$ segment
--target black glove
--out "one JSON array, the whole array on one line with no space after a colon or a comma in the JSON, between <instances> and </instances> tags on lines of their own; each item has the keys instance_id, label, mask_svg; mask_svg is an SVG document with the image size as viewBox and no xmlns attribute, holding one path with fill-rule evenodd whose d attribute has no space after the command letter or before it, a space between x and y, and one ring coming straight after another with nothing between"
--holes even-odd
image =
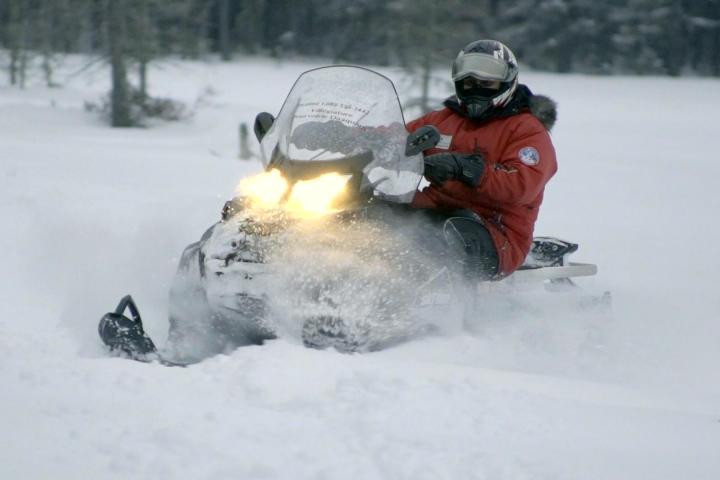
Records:
<instances>
[{"instance_id":1,"label":"black glove","mask_svg":"<svg viewBox=\"0 0 720 480\"><path fill-rule=\"evenodd\" d=\"M424 159L424 174L427 179L435 183L441 183L453 179L462 181L472 187L476 187L481 181L485 168L485 162L481 154L466 154L445 152L426 156Z\"/></svg>"}]
</instances>

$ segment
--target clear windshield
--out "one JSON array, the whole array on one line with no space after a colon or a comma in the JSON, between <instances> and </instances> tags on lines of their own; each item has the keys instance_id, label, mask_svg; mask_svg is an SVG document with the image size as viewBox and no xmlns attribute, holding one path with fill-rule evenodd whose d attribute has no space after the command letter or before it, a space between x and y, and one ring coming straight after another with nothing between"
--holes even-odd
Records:
<instances>
[{"instance_id":1,"label":"clear windshield","mask_svg":"<svg viewBox=\"0 0 720 480\"><path fill-rule=\"evenodd\" d=\"M295 83L273 125L261 142L262 159L266 168L272 168L279 158L288 159L295 165L302 165L306 162L333 167L346 161L362 171L361 190L372 190L373 195L397 202L411 202L422 176L423 167L421 154L409 157L404 154L407 134L401 108L393 83L386 77L365 68L349 66L331 66L308 71L302 74Z\"/></svg>"}]
</instances>

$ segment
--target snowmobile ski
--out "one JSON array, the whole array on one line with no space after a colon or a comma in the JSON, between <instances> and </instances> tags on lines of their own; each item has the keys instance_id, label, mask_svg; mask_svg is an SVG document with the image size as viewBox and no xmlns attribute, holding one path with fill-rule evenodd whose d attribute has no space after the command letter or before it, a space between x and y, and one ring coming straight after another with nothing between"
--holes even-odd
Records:
<instances>
[{"instance_id":1,"label":"snowmobile ski","mask_svg":"<svg viewBox=\"0 0 720 480\"><path fill-rule=\"evenodd\" d=\"M108 312L101 319L98 326L98 332L101 339L111 352L123 357L146 363L156 362L166 366L178 366L183 367L188 365L182 363L174 362L166 359L160 354L151 338L144 330L141 317L138 309L130 295L126 295L120 301L114 312ZM130 317L123 315L127 309L130 313Z\"/></svg>"}]
</instances>

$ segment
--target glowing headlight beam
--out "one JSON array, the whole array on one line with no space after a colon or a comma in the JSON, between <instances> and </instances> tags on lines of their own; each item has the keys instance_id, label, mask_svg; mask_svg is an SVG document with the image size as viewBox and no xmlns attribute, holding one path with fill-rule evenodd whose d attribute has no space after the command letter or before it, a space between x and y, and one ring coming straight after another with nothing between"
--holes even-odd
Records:
<instances>
[{"instance_id":1,"label":"glowing headlight beam","mask_svg":"<svg viewBox=\"0 0 720 480\"><path fill-rule=\"evenodd\" d=\"M250 201L250 208L254 209L263 210L278 208L289 187L287 180L281 174L279 170L275 169L262 173L248 178L242 179L237 189L237 192L247 197Z\"/></svg>"},{"instance_id":2,"label":"glowing headlight beam","mask_svg":"<svg viewBox=\"0 0 720 480\"><path fill-rule=\"evenodd\" d=\"M269 171L241 180L237 189L238 193L248 198L250 208L254 210L269 210L282 208L291 215L303 218L315 217L334 212L333 203L346 189L349 176L336 173L329 173L310 180L298 181L293 185L289 195L290 184L277 169Z\"/></svg>"},{"instance_id":3,"label":"glowing headlight beam","mask_svg":"<svg viewBox=\"0 0 720 480\"><path fill-rule=\"evenodd\" d=\"M337 197L345 191L348 179L348 175L341 175L337 173L328 173L311 180L299 181L294 185L291 193L287 202L286 208L289 212L297 214L304 217L309 217L323 215L334 211L332 204Z\"/></svg>"}]
</instances>

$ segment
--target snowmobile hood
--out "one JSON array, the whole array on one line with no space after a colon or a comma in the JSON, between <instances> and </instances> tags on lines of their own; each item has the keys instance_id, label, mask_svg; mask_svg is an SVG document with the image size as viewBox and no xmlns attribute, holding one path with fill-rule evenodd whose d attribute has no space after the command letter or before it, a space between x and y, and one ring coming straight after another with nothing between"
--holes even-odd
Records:
<instances>
[{"instance_id":1,"label":"snowmobile hood","mask_svg":"<svg viewBox=\"0 0 720 480\"><path fill-rule=\"evenodd\" d=\"M505 118L520 113L524 111L528 111L539 120L548 131L552 130L557 118L557 105L555 101L548 97L543 95L534 95L526 85L519 84L512 100L505 106L501 108L488 111L487 115L477 120L482 122L497 118ZM462 106L457 96L453 95L443 102L444 106L463 117L467 117L467 113Z\"/></svg>"}]
</instances>

